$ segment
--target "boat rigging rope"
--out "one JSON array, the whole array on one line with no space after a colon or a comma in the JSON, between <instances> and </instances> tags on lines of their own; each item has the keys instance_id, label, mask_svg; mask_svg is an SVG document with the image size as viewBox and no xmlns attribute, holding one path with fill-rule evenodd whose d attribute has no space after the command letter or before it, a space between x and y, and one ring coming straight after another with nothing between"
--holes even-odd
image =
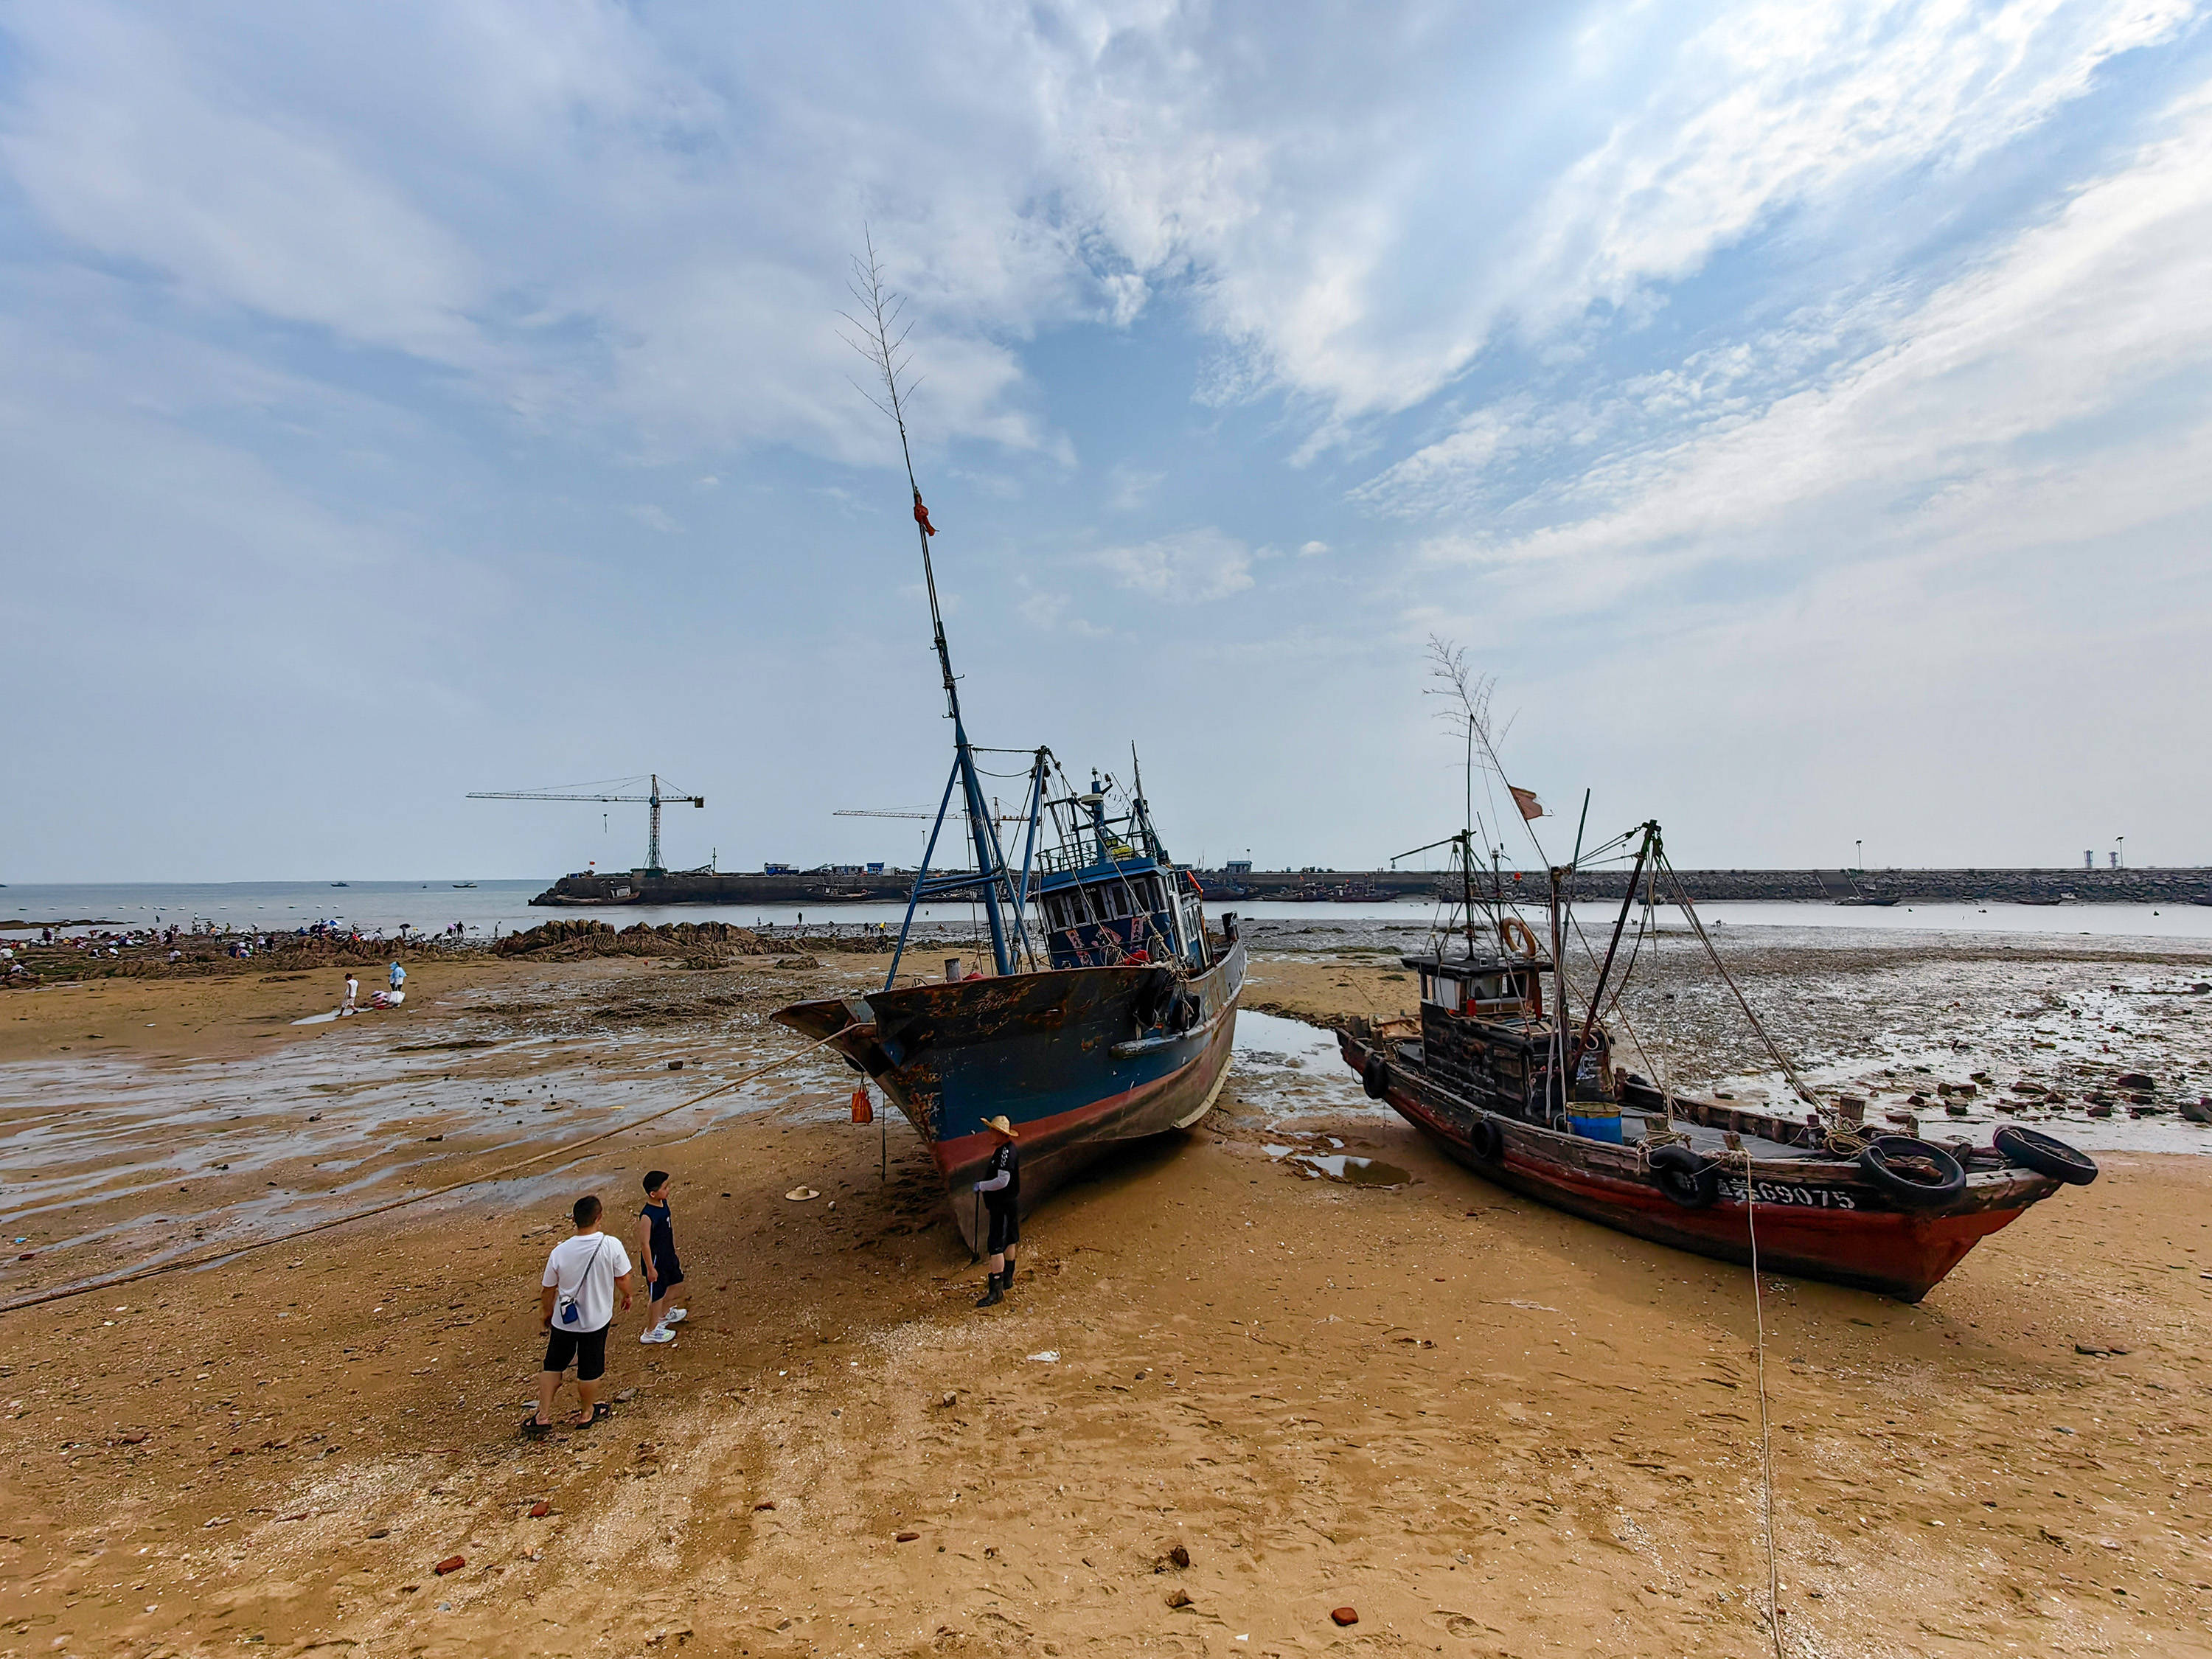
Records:
<instances>
[{"instance_id":1,"label":"boat rigging rope","mask_svg":"<svg viewBox=\"0 0 2212 1659\"><path fill-rule=\"evenodd\" d=\"M1756 1235L1754 1186L1749 1152L1737 1149L1730 1155L1741 1158L1745 1181L1745 1202L1755 1317L1757 1380L1760 1432L1762 1513L1770 1594L1768 1607L1770 1631L1776 1659L1784 1659L1780 1624L1778 1570L1774 1530L1771 1444L1765 1377L1765 1348L1763 1316L1763 1298Z\"/></svg>"},{"instance_id":2,"label":"boat rigging rope","mask_svg":"<svg viewBox=\"0 0 2212 1659\"><path fill-rule=\"evenodd\" d=\"M725 1093L814 1052L836 1040L841 1033L833 1033L706 1091L585 1139L535 1154L473 1176L274 1235L195 1256L151 1265L63 1288L58 1288L0 1304L0 1315L143 1280L155 1276L216 1264L255 1251L489 1182L548 1160L563 1158Z\"/></svg>"},{"instance_id":3,"label":"boat rigging rope","mask_svg":"<svg viewBox=\"0 0 2212 1659\"><path fill-rule=\"evenodd\" d=\"M1798 1096L1808 1104L1828 1115L1822 1102L1810 1089L1763 1025L1711 940L1674 866L1662 854L1660 860L1673 884L1679 906L1763 1044L1784 1073Z\"/></svg>"}]
</instances>

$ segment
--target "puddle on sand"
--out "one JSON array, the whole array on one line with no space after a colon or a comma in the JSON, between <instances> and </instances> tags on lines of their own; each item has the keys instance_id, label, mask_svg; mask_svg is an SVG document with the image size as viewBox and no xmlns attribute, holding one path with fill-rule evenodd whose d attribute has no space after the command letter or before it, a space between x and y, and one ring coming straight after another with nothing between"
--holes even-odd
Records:
<instances>
[{"instance_id":1,"label":"puddle on sand","mask_svg":"<svg viewBox=\"0 0 2212 1659\"><path fill-rule=\"evenodd\" d=\"M1300 1020L1240 1008L1234 1036L1235 1084L1241 1097L1274 1121L1313 1113L1372 1115L1387 1109L1367 1099L1358 1078L1343 1062L1335 1034Z\"/></svg>"},{"instance_id":2,"label":"puddle on sand","mask_svg":"<svg viewBox=\"0 0 2212 1659\"><path fill-rule=\"evenodd\" d=\"M1408 1183L1413 1179L1409 1171L1384 1161L1346 1154L1321 1154L1301 1152L1292 1156L1291 1162L1303 1170L1319 1177L1356 1186L1394 1187Z\"/></svg>"}]
</instances>

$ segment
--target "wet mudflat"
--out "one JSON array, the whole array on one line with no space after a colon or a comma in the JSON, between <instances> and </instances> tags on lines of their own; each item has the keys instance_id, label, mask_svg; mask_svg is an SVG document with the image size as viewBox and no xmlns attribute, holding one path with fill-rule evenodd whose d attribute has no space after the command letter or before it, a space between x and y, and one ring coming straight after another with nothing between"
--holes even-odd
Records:
<instances>
[{"instance_id":1,"label":"wet mudflat","mask_svg":"<svg viewBox=\"0 0 2212 1659\"><path fill-rule=\"evenodd\" d=\"M1395 961L1288 954L1257 960L1236 1074L1200 1132L1139 1148L1031 1219L1012 1301L989 1313L910 1132L851 1125L842 1066L775 1075L726 1112L601 1143L543 1188L484 1188L223 1266L11 1316L0 1382L0 1653L182 1655L343 1643L365 1654L1026 1652L1320 1653L1351 1641L1416 1651L1765 1653L1753 1314L1747 1275L1544 1212L1446 1164L1364 1096L1309 1021L1406 998ZM2191 1652L2212 1645L2205 1378L2212 1284L2204 1158L2130 1152L1986 1243L1920 1308L1775 1279L1765 1308L1786 1650L1795 1654ZM47 1190L39 1225L121 1255L177 1224L176 1187L228 1181L302 1205L343 1181L440 1183L521 1145L669 1103L787 1037L759 1022L777 1001L866 979L865 963L812 970L584 963L441 986L405 1023L313 1036L107 1057L23 1085L14 1066L56 1065L53 1042L0 1067L13 1112L81 1096L98 1128L42 1121L35 1145L93 1187L92 1222ZM1765 983L1759 1006L1826 1066L1924 1085L2027 1073L2077 1090L2128 1059L2171 1097L2204 1066L2172 959L2019 960L1956 954L1845 963L1787 1008ZM613 1421L532 1445L514 1433L537 1363L535 1278L576 1187L625 1198L648 1163L672 1169L695 1310L673 1346L641 1348L633 1310L611 1344ZM1753 1090L1759 1062L1686 974L1650 987L1674 1068ZM1366 1187L1299 1173L1304 1156L1393 1164L1407 1181ZM174 1182L102 1175L91 1137L131 1164L198 1171ZM220 1150L262 1112L256 1169ZM2102 1128L2179 1134L2179 1119L2121 1115ZM358 1103L351 1126L325 1133L316 1098ZM251 1085L213 1093L214 1067L252 1062ZM63 1000L51 1031L105 1030ZM137 1088L175 1087L168 1124ZM1901 1015L1895 988L1948 993Z\"/></svg>"}]
</instances>

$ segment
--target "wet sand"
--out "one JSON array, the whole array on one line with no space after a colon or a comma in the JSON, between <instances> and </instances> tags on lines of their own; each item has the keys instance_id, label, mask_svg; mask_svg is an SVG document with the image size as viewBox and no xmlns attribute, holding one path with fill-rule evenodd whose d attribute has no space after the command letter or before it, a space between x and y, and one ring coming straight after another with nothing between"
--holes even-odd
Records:
<instances>
[{"instance_id":1,"label":"wet sand","mask_svg":"<svg viewBox=\"0 0 2212 1659\"><path fill-rule=\"evenodd\" d=\"M1255 1021L1224 1104L1197 1132L1139 1150L1033 1217L1011 1303L989 1312L910 1131L852 1126L843 1068L814 1060L545 1171L198 1270L10 1316L0 1380L0 1654L211 1654L242 1644L375 1654L1307 1652L1765 1653L1755 1340L1748 1275L1607 1232L1498 1192L1438 1158L1287 1026ZM1814 1285L1768 1281L1765 1347L1786 1649L1802 1654L2212 1652L2205 1376L2212 1268L2204 1158L2128 1152L1986 1243L1918 1309ZM9 1264L4 1291L155 1253L196 1222L210 1239L450 1180L678 1100L791 1042L762 1018L781 1000L866 980L864 962L690 972L654 963L477 964L382 1016L262 1039L286 989L204 981L118 987L144 1006L46 990L7 1000L9 1146L46 1109L36 1260ZM2109 1063L2108 1042L2165 1079L2203 1069L2192 1016L2148 986L2188 962L2019 960L1847 963L1783 1024L1872 1075L1942 1041L1945 1072ZM537 1368L536 1276L574 1190L599 1190L619 1215L650 1164L671 1168L695 1312L669 1347L639 1346L640 1308L617 1319L611 1422L532 1445L515 1433ZM1288 1015L1385 1011L1409 990L1389 957L1259 959L1249 1001ZM2078 1060L2008 1017L2044 982L2067 1004L2119 998ZM192 1040L70 1071L57 1051L134 1010ZM1407 1177L1377 1188L1310 1178L1289 1151L1335 1143ZM1934 1015L1893 1018L1896 976L1957 988ZM1747 1073L1759 1056L1714 1036L1696 1054L1716 1077ZM226 1113L184 1100L221 1072L239 1096Z\"/></svg>"}]
</instances>

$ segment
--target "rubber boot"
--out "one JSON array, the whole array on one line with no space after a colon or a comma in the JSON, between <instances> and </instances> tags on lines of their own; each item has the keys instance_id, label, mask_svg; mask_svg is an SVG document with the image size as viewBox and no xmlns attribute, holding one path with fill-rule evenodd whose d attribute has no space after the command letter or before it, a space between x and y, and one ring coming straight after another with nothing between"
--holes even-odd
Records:
<instances>
[{"instance_id":1,"label":"rubber boot","mask_svg":"<svg viewBox=\"0 0 2212 1659\"><path fill-rule=\"evenodd\" d=\"M1003 1290L1010 1291L1014 1279L1016 1262L1009 1258L1000 1277L1000 1283Z\"/></svg>"},{"instance_id":2,"label":"rubber boot","mask_svg":"<svg viewBox=\"0 0 2212 1659\"><path fill-rule=\"evenodd\" d=\"M999 1304L1003 1299L1000 1276L994 1273L988 1276L988 1289L987 1294L977 1300L975 1305L980 1308Z\"/></svg>"}]
</instances>

